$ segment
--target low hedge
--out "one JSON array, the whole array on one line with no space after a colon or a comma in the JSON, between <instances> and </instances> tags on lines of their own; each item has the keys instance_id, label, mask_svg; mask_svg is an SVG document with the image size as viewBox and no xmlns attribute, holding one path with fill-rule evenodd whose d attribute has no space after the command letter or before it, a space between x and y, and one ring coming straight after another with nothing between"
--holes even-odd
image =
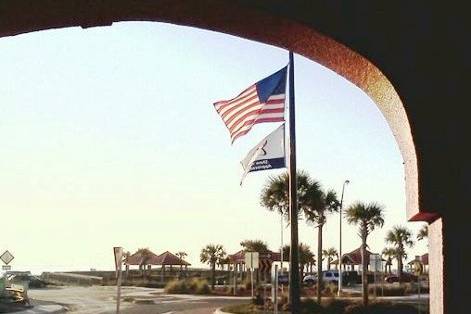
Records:
<instances>
[{"instance_id":1,"label":"low hedge","mask_svg":"<svg viewBox=\"0 0 471 314\"><path fill-rule=\"evenodd\" d=\"M167 283L164 289L166 293L175 294L210 294L211 290L207 281L208 280L197 278L190 278L192 279L173 280Z\"/></svg>"}]
</instances>

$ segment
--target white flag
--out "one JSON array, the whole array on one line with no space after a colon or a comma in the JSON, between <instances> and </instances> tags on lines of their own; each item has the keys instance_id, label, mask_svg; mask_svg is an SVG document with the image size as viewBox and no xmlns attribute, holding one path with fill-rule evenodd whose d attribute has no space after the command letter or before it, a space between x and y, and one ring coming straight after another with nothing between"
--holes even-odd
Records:
<instances>
[{"instance_id":1,"label":"white flag","mask_svg":"<svg viewBox=\"0 0 471 314\"><path fill-rule=\"evenodd\" d=\"M284 138L285 132L285 124L283 124L266 137L256 146L250 150L248 154L241 162L244 172L241 181L241 185L246 175L250 172L274 169L280 168L284 168L286 164L285 161L285 142Z\"/></svg>"}]
</instances>

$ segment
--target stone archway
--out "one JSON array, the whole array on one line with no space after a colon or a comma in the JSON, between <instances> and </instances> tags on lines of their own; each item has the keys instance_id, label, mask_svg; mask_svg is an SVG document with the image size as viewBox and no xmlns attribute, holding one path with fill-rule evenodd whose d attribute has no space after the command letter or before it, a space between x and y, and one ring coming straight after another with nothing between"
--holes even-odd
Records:
<instances>
[{"instance_id":1,"label":"stone archway","mask_svg":"<svg viewBox=\"0 0 471 314\"><path fill-rule=\"evenodd\" d=\"M5 0L0 3L0 37L53 28L106 26L119 21L157 21L202 28L235 35L292 50L329 68L351 81L371 97L386 118L399 146L404 161L408 219L431 222L430 229L431 313L458 313L466 309L459 297L464 293L458 280L447 280L464 271L464 264L459 257L462 253L456 240L464 235L464 224L460 216L469 197L469 186L465 180L470 170L461 154L460 138L466 133L464 107L453 103L453 110L442 111L441 104L451 101L457 102L465 89L458 80L464 77L470 67L465 54L461 55L457 38L452 31L461 16L454 11L453 22L440 8L426 7L404 1L381 3L374 1L355 2L327 1L297 1L288 4L278 0L247 1L243 0L183 0L179 1L121 0ZM434 17L443 17L449 28L442 30L433 26ZM429 55L438 54L449 62L445 65L434 61ZM435 34L442 35L443 48L433 43ZM456 157L452 164L444 151Z\"/></svg>"}]
</instances>

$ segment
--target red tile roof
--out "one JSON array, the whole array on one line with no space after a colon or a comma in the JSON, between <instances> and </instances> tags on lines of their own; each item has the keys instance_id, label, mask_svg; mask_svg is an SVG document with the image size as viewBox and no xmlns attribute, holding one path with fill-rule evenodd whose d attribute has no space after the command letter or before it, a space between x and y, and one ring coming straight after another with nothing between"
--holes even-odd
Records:
<instances>
[{"instance_id":1,"label":"red tile roof","mask_svg":"<svg viewBox=\"0 0 471 314\"><path fill-rule=\"evenodd\" d=\"M342 255L342 264L347 265L361 265L361 247L358 248L348 253ZM373 253L367 250L366 251L366 263L369 264L370 256ZM338 263L338 259L336 260L331 263L336 264Z\"/></svg>"},{"instance_id":2,"label":"red tile roof","mask_svg":"<svg viewBox=\"0 0 471 314\"><path fill-rule=\"evenodd\" d=\"M147 249L140 249L132 255L126 259L125 264L130 265L177 265L190 266L191 264L181 259L168 251L165 252L160 255L157 255L151 251Z\"/></svg>"},{"instance_id":3,"label":"red tile roof","mask_svg":"<svg viewBox=\"0 0 471 314\"><path fill-rule=\"evenodd\" d=\"M190 266L191 264L187 262L173 254L168 251L166 251L157 257L158 264L156 265L177 265Z\"/></svg>"},{"instance_id":4,"label":"red tile roof","mask_svg":"<svg viewBox=\"0 0 471 314\"><path fill-rule=\"evenodd\" d=\"M259 252L259 259L263 260L280 261L280 253L278 252L267 251L265 252ZM240 250L240 251L228 256L231 263L245 263L245 252L244 250Z\"/></svg>"},{"instance_id":5,"label":"red tile roof","mask_svg":"<svg viewBox=\"0 0 471 314\"><path fill-rule=\"evenodd\" d=\"M126 258L125 263L127 265L161 265L159 264L158 263L158 256L154 253L151 251L147 249L140 249L133 254Z\"/></svg>"}]
</instances>

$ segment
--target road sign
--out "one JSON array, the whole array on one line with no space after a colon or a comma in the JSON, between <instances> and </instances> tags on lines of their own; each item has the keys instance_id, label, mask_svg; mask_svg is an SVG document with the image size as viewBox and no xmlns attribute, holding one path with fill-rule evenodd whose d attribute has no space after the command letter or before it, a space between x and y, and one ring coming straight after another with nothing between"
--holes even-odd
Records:
<instances>
[{"instance_id":1,"label":"road sign","mask_svg":"<svg viewBox=\"0 0 471 314\"><path fill-rule=\"evenodd\" d=\"M252 269L258 269L259 265L259 253L257 252L245 252L245 264L247 268Z\"/></svg>"},{"instance_id":2,"label":"road sign","mask_svg":"<svg viewBox=\"0 0 471 314\"><path fill-rule=\"evenodd\" d=\"M14 258L14 256L7 250L1 255L0 256L0 260L2 260L7 266Z\"/></svg>"},{"instance_id":3,"label":"road sign","mask_svg":"<svg viewBox=\"0 0 471 314\"><path fill-rule=\"evenodd\" d=\"M2 265L2 270L5 271L10 271L11 270L11 266L9 265Z\"/></svg>"},{"instance_id":4,"label":"road sign","mask_svg":"<svg viewBox=\"0 0 471 314\"><path fill-rule=\"evenodd\" d=\"M412 265L413 273L418 276L422 275L423 271L423 266L421 262L417 260L415 260Z\"/></svg>"},{"instance_id":5,"label":"road sign","mask_svg":"<svg viewBox=\"0 0 471 314\"><path fill-rule=\"evenodd\" d=\"M373 271L381 271L382 269L382 260L380 255L378 254L371 254L370 257L370 270Z\"/></svg>"}]
</instances>

